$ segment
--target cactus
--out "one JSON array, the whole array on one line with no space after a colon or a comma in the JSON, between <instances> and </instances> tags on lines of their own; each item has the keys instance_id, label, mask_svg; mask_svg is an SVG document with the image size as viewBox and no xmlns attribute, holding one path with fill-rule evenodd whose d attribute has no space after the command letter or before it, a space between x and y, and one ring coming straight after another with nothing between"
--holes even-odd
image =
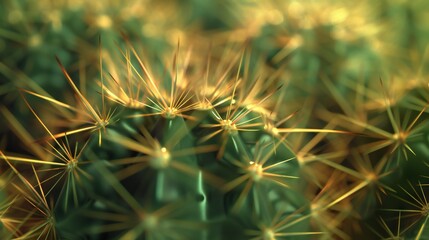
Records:
<instances>
[{"instance_id":1,"label":"cactus","mask_svg":"<svg viewBox=\"0 0 429 240\"><path fill-rule=\"evenodd\" d=\"M319 239L428 239L428 205L427 174L429 153L428 110L429 99L426 66L426 43L428 39L424 1L381 1L375 5L369 1L354 3L341 0L311 1L178 1L146 1L46 2L7 1L1 10L0 45L2 52L0 94L2 101L0 105L0 239L7 239Z\"/></svg>"}]
</instances>

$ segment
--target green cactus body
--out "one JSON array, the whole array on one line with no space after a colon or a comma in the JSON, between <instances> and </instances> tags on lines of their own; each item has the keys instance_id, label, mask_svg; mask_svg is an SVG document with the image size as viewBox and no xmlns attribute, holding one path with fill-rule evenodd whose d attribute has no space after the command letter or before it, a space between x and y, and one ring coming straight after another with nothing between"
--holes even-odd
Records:
<instances>
[{"instance_id":1,"label":"green cactus body","mask_svg":"<svg viewBox=\"0 0 429 240\"><path fill-rule=\"evenodd\" d=\"M6 0L0 13L0 239L148 239L152 240L179 239L199 240L248 239L256 240L305 239L428 239L428 229L429 99L427 77L428 5L425 0L361 1L357 3L343 0L204 1L200 0L174 1L133 0L127 1L43 1L35 2Z\"/></svg>"}]
</instances>

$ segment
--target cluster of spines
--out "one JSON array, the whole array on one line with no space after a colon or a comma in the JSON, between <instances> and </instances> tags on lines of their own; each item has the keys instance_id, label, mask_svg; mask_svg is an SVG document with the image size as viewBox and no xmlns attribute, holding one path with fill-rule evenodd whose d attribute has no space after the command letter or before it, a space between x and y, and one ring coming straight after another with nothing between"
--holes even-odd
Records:
<instances>
[{"instance_id":1,"label":"cluster of spines","mask_svg":"<svg viewBox=\"0 0 429 240\"><path fill-rule=\"evenodd\" d=\"M213 70L221 74L218 79L212 77L217 75L207 72L205 82L200 85L186 74L187 66L179 66L187 63L190 52L181 57L178 48L166 77L160 77L144 64L133 47L123 52L126 79L108 73L100 77L100 109L94 106L80 90L60 63L63 72L81 106L78 108L50 97L30 91L23 91L23 99L47 135L36 149L43 155L34 158L2 153L2 159L14 173L19 191L13 190L17 195L26 194L34 195L34 198L22 199L6 210L3 222L11 222L7 227L15 236L52 238L65 235L71 227L63 223L74 217L76 212L101 220L88 225L88 233L109 233L122 238L141 236L162 236L164 223L158 218L171 213L181 201L188 201L200 206L184 226L183 233L186 237L187 228L196 228L201 224L210 226L220 224L231 214L230 221L243 214L254 219L258 226L260 217L282 211L286 213L271 220L280 222L260 230L263 237L321 234L307 230L309 227L297 227L296 233L285 230L308 220L300 206L296 213L287 209L297 206L283 199L289 195L296 199L288 189L294 185L293 179L298 177L298 165L284 137L284 133L302 131L344 133L338 130L283 128L273 123L273 119L263 115L266 111L253 111L253 108L262 109L264 101L269 99L279 88L268 86L266 90L260 87L264 78L254 80L242 78L243 52L226 64L226 70ZM69 119L71 128L59 133L53 132L30 102L27 98L37 98L58 109L80 117ZM34 211L18 212L27 204L34 206ZM147 211L140 201L145 202L156 210ZM278 202L272 210L266 209L274 200ZM118 158L111 158L111 151L117 152ZM187 219L167 219L181 223ZM99 180L109 186L97 186ZM213 212L218 223L212 223ZM120 201L127 205L122 210ZM127 211L126 215L121 218L122 211ZM30 166L31 173L24 172ZM248 232L254 236L256 230ZM139 193L131 194L138 189Z\"/></svg>"},{"instance_id":2,"label":"cluster of spines","mask_svg":"<svg viewBox=\"0 0 429 240\"><path fill-rule=\"evenodd\" d=\"M424 178L409 175L415 164L424 169L427 144L425 137L427 96L425 86L414 82L411 87L423 94L423 100L415 97L419 95L414 92L404 93L404 83L399 81L398 88L385 85L387 80L369 82L346 80L342 89L328 80L321 81L332 97L326 97L321 105L331 111L317 110L315 114L328 122L328 129L338 125L353 133L339 135L319 130L317 134L297 134L289 136L289 132L315 132L311 129L281 127L284 123L281 115L282 109L277 107L282 100L278 95L283 96L276 83L270 85L244 77L224 76L220 74L211 85L187 92L188 79L181 79L184 61L171 72L169 77L149 79L151 74L144 69L146 65L131 57L138 54L123 51L126 67L117 70L117 75L110 67L108 76L100 76L101 101L113 100L116 106L109 112L106 104L102 103L99 111L86 99L88 94L82 94L70 78L69 82L79 100L73 104L65 104L34 90L27 92L31 95L47 100L63 113L68 113L66 120L76 119L56 128L73 125L77 127L67 131L55 131L47 127L49 142L58 139L58 143L48 146L51 152L43 153L43 149L33 145L17 123L10 124L18 131L37 159L23 157L7 154L2 155L8 162L19 161L36 165L57 154L59 171L71 176L77 171L76 157L80 151L72 151L64 141L74 135L86 143L89 136L82 133L90 132L97 136L91 138L82 150L87 158L102 159L110 155L118 156L113 165L129 166L113 176L109 171L118 171L117 166L104 163L113 168L104 173L113 189L110 193L118 193L120 201L125 201L133 213L140 209L124 191L120 184L136 171L149 167L160 169L171 163L165 140L172 134L168 129L181 129L185 132L173 134L175 145L189 132L198 139L187 139L192 150L203 149L198 155L228 164L231 169L241 169L239 178L233 174L220 190L229 190L238 184L238 189L231 205L234 211L244 201L239 195L250 192L248 186L259 180L264 166L248 160L249 156L256 157L253 146L270 149L276 154L278 146L290 147L298 162L306 180L314 184L317 190L308 194L310 214L303 214L302 221L310 219L316 228L312 233L319 236L349 238L353 232L362 232L360 219L372 214L384 216L385 212L393 212L397 221L392 224L385 218L377 219L384 232L373 230L382 238L397 238L414 234L413 238L422 239L425 226L425 213ZM246 231L257 239L273 239L288 236L287 221L294 223L305 210L298 210L295 214L265 217L259 216L258 231ZM23 191L27 187L36 196L25 202L31 204L37 202L46 207L42 195L50 190L40 186L37 172L46 171L29 169L25 176L32 176L32 189L23 179L14 185ZM25 226L13 226L7 214L2 214L7 210L13 212L7 203L14 202L7 198L0 208L3 225L20 233L26 230ZM190 167L176 166L175 170L196 174L197 178L205 174L194 172L202 167L200 161ZM277 60L291 52L300 40L290 42L277 56ZM219 71L241 74L242 69L228 70L244 64L232 64ZM124 236L135 236L140 230L153 224L147 226L132 228ZM209 83L215 71L207 71L198 78L205 78ZM204 182L220 183L219 179L205 175ZM229 156L237 150L252 153L245 156ZM1 110L9 122L15 122L6 109ZM143 155L133 160L125 159L128 153ZM288 100L297 96L292 89L285 93ZM399 97L383 93L384 89L393 89ZM97 157L94 152L96 145L106 148L98 152L102 157ZM145 143L153 150L137 147L135 143ZM405 108L395 106L400 99L405 99ZM352 211L355 206L360 206L366 210L360 213ZM415 218L409 221L406 212L416 212ZM22 236L37 236L39 229ZM388 201L401 206L383 207ZM355 97L352 104L348 95L351 91ZM305 7L294 2L290 8ZM68 205L79 200L75 194ZM289 120L295 113L289 113L283 120ZM135 168L134 161L145 161ZM401 188L394 190L399 178ZM321 22L313 22L315 31ZM236 61L240 61L241 54L235 54ZM271 102L277 96L279 104ZM190 113L207 111L203 115ZM407 180L413 180L409 190ZM392 196L397 196L398 202L392 201ZM339 79L334 74L328 79ZM319 125L318 121L310 121L311 124ZM24 175L17 169L16 176ZM118 146L114 152L109 146ZM251 88L243 91L252 81ZM319 168L325 169L322 173L317 173ZM314 74L315 69L311 68L308 72ZM310 61L310 67L315 65L315 61ZM142 130L135 125L145 125ZM316 16L313 20L325 20ZM48 121L39 119L42 125ZM118 225L127 223L112 221ZM406 206L400 202L413 203ZM318 72L323 72L325 68L319 68ZM12 165L8 171L14 173ZM302 84L308 90L309 84ZM307 50L305 45L298 48ZM309 60L316 58L310 54ZM60 149L60 157L55 149ZM270 20L275 21L278 14ZM201 201L201 206L208 203Z\"/></svg>"}]
</instances>

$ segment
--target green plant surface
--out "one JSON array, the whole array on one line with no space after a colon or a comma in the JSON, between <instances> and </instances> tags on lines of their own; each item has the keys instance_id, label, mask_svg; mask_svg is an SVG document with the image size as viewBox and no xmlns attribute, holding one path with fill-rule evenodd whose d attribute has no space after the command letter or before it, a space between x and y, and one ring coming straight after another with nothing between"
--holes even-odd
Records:
<instances>
[{"instance_id":1,"label":"green plant surface","mask_svg":"<svg viewBox=\"0 0 429 240\"><path fill-rule=\"evenodd\" d=\"M426 239L428 234L429 100L426 45L429 39L425 1L361 1L357 3L342 0L306 1L258 1L144 0L87 2L83 1L32 2L6 0L0 14L0 239L154 239L188 239L192 240L231 239L273 240L288 239Z\"/></svg>"}]
</instances>

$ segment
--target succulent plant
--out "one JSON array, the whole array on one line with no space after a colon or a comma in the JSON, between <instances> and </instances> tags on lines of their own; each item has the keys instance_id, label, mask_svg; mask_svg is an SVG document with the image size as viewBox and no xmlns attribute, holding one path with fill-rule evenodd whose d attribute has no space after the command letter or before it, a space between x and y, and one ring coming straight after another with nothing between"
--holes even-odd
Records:
<instances>
[{"instance_id":1,"label":"succulent plant","mask_svg":"<svg viewBox=\"0 0 429 240\"><path fill-rule=\"evenodd\" d=\"M199 239L428 239L428 169L429 148L427 58L426 3L422 0L410 1L351 2L340 0L310 1L164 1L128 1L72 2L66 1L29 3L25 1L7 1L0 17L1 78L0 89L0 239Z\"/></svg>"}]
</instances>

